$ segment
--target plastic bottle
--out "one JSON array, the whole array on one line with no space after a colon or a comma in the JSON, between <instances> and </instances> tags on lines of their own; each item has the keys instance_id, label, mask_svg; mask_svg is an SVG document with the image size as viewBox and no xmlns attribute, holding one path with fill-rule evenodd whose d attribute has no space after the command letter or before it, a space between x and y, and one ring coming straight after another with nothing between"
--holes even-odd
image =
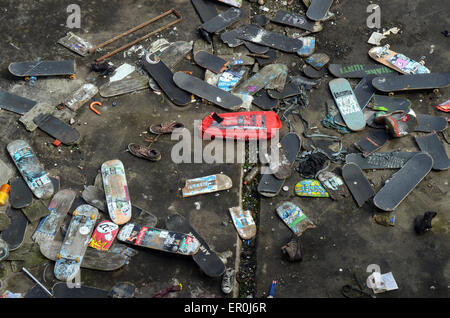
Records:
<instances>
[{"instance_id":1,"label":"plastic bottle","mask_svg":"<svg viewBox=\"0 0 450 318\"><path fill-rule=\"evenodd\" d=\"M10 186L7 184L5 184L1 186L0 191L0 206L3 206L5 204L9 194L10 190Z\"/></svg>"}]
</instances>

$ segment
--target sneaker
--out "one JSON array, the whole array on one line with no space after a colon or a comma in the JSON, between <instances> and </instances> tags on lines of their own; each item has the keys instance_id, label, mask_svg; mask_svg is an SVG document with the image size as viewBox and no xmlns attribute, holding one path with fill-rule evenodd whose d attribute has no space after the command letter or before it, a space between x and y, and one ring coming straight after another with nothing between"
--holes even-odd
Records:
<instances>
[{"instance_id":1,"label":"sneaker","mask_svg":"<svg viewBox=\"0 0 450 318\"><path fill-rule=\"evenodd\" d=\"M293 238L291 241L281 248L282 252L286 255L287 259L291 262L298 262L302 260L302 255L301 250L300 243L298 238Z\"/></svg>"},{"instance_id":2,"label":"sneaker","mask_svg":"<svg viewBox=\"0 0 450 318\"><path fill-rule=\"evenodd\" d=\"M176 129L184 128L184 124L173 121L170 121L172 122L163 123L158 125L153 125L149 127L149 131L154 134L160 135L163 134L169 134L173 132Z\"/></svg>"},{"instance_id":3,"label":"sneaker","mask_svg":"<svg viewBox=\"0 0 450 318\"><path fill-rule=\"evenodd\" d=\"M234 285L234 275L235 273L234 269L228 268L223 276L222 283L222 289L223 293L227 294L227 295L231 293L233 289Z\"/></svg>"},{"instance_id":4,"label":"sneaker","mask_svg":"<svg viewBox=\"0 0 450 318\"><path fill-rule=\"evenodd\" d=\"M129 144L128 149L129 150L131 154L135 155L137 157L146 159L152 161L159 161L161 158L161 154L158 150L132 143L133 144Z\"/></svg>"}]
</instances>

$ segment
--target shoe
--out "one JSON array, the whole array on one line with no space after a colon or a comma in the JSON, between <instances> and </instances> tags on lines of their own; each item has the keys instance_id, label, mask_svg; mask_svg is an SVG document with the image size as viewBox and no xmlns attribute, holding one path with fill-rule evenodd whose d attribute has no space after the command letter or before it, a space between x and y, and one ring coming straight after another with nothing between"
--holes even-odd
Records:
<instances>
[{"instance_id":1,"label":"shoe","mask_svg":"<svg viewBox=\"0 0 450 318\"><path fill-rule=\"evenodd\" d=\"M416 115L414 111L412 109L407 113L396 113L389 115L385 118L385 123L388 131L391 136L396 138L401 137L408 135L414 131L418 124Z\"/></svg>"},{"instance_id":2,"label":"shoe","mask_svg":"<svg viewBox=\"0 0 450 318\"><path fill-rule=\"evenodd\" d=\"M146 159L152 161L159 161L161 158L161 154L158 150L132 143L133 144L129 144L128 149L129 150L131 154L135 155L137 157Z\"/></svg>"},{"instance_id":3,"label":"shoe","mask_svg":"<svg viewBox=\"0 0 450 318\"><path fill-rule=\"evenodd\" d=\"M184 128L184 124L173 121L170 121L172 122L163 123L158 125L153 125L149 127L149 131L154 134L160 135L163 134L169 134L173 132L176 129Z\"/></svg>"},{"instance_id":4,"label":"shoe","mask_svg":"<svg viewBox=\"0 0 450 318\"><path fill-rule=\"evenodd\" d=\"M286 256L290 262L298 262L302 260L302 256L299 239L294 237L291 241L281 248L282 251Z\"/></svg>"},{"instance_id":5,"label":"shoe","mask_svg":"<svg viewBox=\"0 0 450 318\"><path fill-rule=\"evenodd\" d=\"M222 286L222 289L223 293L227 294L227 295L231 293L233 289L234 285L234 276L235 272L234 269L228 268L223 276L221 288Z\"/></svg>"}]
</instances>

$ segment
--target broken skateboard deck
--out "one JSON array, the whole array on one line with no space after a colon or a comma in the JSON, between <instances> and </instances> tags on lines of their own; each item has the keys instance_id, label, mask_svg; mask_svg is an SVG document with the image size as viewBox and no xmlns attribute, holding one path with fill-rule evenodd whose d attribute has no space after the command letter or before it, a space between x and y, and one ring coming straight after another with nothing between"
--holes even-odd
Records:
<instances>
[{"instance_id":1,"label":"broken skateboard deck","mask_svg":"<svg viewBox=\"0 0 450 318\"><path fill-rule=\"evenodd\" d=\"M240 108L243 103L242 99L228 92L211 85L200 79L182 72L176 72L173 77L173 80L178 87L190 93L206 100L212 103L228 110L236 110Z\"/></svg>"},{"instance_id":2,"label":"broken skateboard deck","mask_svg":"<svg viewBox=\"0 0 450 318\"><path fill-rule=\"evenodd\" d=\"M200 242L192 235L149 227L130 223L121 228L117 237L120 241L138 246L184 255L194 255L200 249Z\"/></svg>"},{"instance_id":3,"label":"broken skateboard deck","mask_svg":"<svg viewBox=\"0 0 450 318\"><path fill-rule=\"evenodd\" d=\"M19 177L11 181L10 185L10 189L9 200L12 207L16 209L19 209L27 207L31 205L33 200L33 194L22 177Z\"/></svg>"},{"instance_id":4,"label":"broken skateboard deck","mask_svg":"<svg viewBox=\"0 0 450 318\"><path fill-rule=\"evenodd\" d=\"M119 225L122 225L128 222L132 216L132 207L129 194L124 165L120 160L111 160L102 164L101 170L107 205L110 217L113 222Z\"/></svg>"},{"instance_id":5,"label":"broken skateboard deck","mask_svg":"<svg viewBox=\"0 0 450 318\"><path fill-rule=\"evenodd\" d=\"M179 86L175 84L173 78L174 76L172 72L157 56L153 54L154 55L147 55L143 61L143 67L156 82L159 86L174 104L178 106L185 106L191 103L191 94L190 94L184 90L179 88Z\"/></svg>"},{"instance_id":6,"label":"broken skateboard deck","mask_svg":"<svg viewBox=\"0 0 450 318\"><path fill-rule=\"evenodd\" d=\"M50 114L40 114L33 120L36 125L42 130L54 138L60 141L65 145L71 145L77 142L80 138L80 133L74 128L67 124Z\"/></svg>"},{"instance_id":7,"label":"broken skateboard deck","mask_svg":"<svg viewBox=\"0 0 450 318\"><path fill-rule=\"evenodd\" d=\"M398 111L402 111L407 113L409 110L411 105L411 101L409 99L403 98L394 97L382 95L377 95L377 93L374 97L373 110L376 111L384 111L390 113L396 112Z\"/></svg>"},{"instance_id":8,"label":"broken skateboard deck","mask_svg":"<svg viewBox=\"0 0 450 318\"><path fill-rule=\"evenodd\" d=\"M332 172L328 171L324 171L319 173L317 178L323 186L333 200L338 200L349 196L350 192L342 179L336 174Z\"/></svg>"},{"instance_id":9,"label":"broken skateboard deck","mask_svg":"<svg viewBox=\"0 0 450 318\"><path fill-rule=\"evenodd\" d=\"M244 67L242 67L238 70L234 70L233 68L225 71L221 74L219 75L218 80L217 87L221 89L226 91L230 91L234 89L241 81L248 72L248 68Z\"/></svg>"},{"instance_id":10,"label":"broken skateboard deck","mask_svg":"<svg viewBox=\"0 0 450 318\"><path fill-rule=\"evenodd\" d=\"M60 44L73 52L74 52L84 57L88 55L91 48L94 46L87 41L76 35L71 32L68 32L66 36L60 39L59 39L57 43Z\"/></svg>"},{"instance_id":11,"label":"broken skateboard deck","mask_svg":"<svg viewBox=\"0 0 450 318\"><path fill-rule=\"evenodd\" d=\"M362 152L363 156L366 157L378 150L388 141L389 137L388 133L387 132L383 130L378 130L380 131L374 131L364 138L355 143L354 144L355 147Z\"/></svg>"},{"instance_id":12,"label":"broken skateboard deck","mask_svg":"<svg viewBox=\"0 0 450 318\"><path fill-rule=\"evenodd\" d=\"M269 95L266 90L261 90L253 96L253 100L252 103L261 109L266 110L270 110L274 108L279 104L279 100L273 98L269 96Z\"/></svg>"},{"instance_id":13,"label":"broken skateboard deck","mask_svg":"<svg viewBox=\"0 0 450 318\"><path fill-rule=\"evenodd\" d=\"M326 68L321 68L320 70L316 70L315 68L310 65L307 65L304 69L303 67L303 72L306 76L310 78L315 79L321 78L327 73Z\"/></svg>"},{"instance_id":14,"label":"broken skateboard deck","mask_svg":"<svg viewBox=\"0 0 450 318\"><path fill-rule=\"evenodd\" d=\"M100 95L105 98L116 96L118 96L129 93L149 88L149 79L147 76L139 74L135 72L134 73L121 80L117 81L109 82L103 85L99 88Z\"/></svg>"},{"instance_id":15,"label":"broken skateboard deck","mask_svg":"<svg viewBox=\"0 0 450 318\"><path fill-rule=\"evenodd\" d=\"M231 189L233 184L231 178L226 175L222 174L214 175L203 177L187 180L185 186L182 190L182 194L184 198L189 197L217 192Z\"/></svg>"},{"instance_id":16,"label":"broken skateboard deck","mask_svg":"<svg viewBox=\"0 0 450 318\"><path fill-rule=\"evenodd\" d=\"M60 250L58 254L54 270L55 277L59 280L65 281L69 281L73 280L79 271L82 262L98 217L99 213L97 209L89 205L80 205L73 213L69 227Z\"/></svg>"},{"instance_id":17,"label":"broken skateboard deck","mask_svg":"<svg viewBox=\"0 0 450 318\"><path fill-rule=\"evenodd\" d=\"M243 16L243 10L233 7L217 15L211 19L203 23L200 27L204 30L209 33L218 33L240 20Z\"/></svg>"},{"instance_id":18,"label":"broken skateboard deck","mask_svg":"<svg viewBox=\"0 0 450 318\"><path fill-rule=\"evenodd\" d=\"M424 66L422 64L411 59L402 54L397 53L391 50L389 45L386 45L382 47L376 47L372 48L369 52L369 56L373 59L380 63L385 65L403 74L419 74L430 73L430 70Z\"/></svg>"},{"instance_id":19,"label":"broken skateboard deck","mask_svg":"<svg viewBox=\"0 0 450 318\"><path fill-rule=\"evenodd\" d=\"M419 153L407 162L399 171L395 173L383 187L375 196L373 201L375 206L384 211L394 211L398 206L419 183L426 177L433 167L433 160L431 156L426 153Z\"/></svg>"},{"instance_id":20,"label":"broken skateboard deck","mask_svg":"<svg viewBox=\"0 0 450 318\"><path fill-rule=\"evenodd\" d=\"M59 76L68 75L72 77L76 74L75 69L75 63L74 59L69 61L49 61L27 62L21 62L11 63L8 68L8 69L14 76L27 78L31 77L48 76Z\"/></svg>"},{"instance_id":21,"label":"broken skateboard deck","mask_svg":"<svg viewBox=\"0 0 450 318\"><path fill-rule=\"evenodd\" d=\"M278 206L276 210L277 214L288 227L296 236L300 236L308 229L312 229L316 227L303 212L299 207L291 202L284 202Z\"/></svg>"},{"instance_id":22,"label":"broken skateboard deck","mask_svg":"<svg viewBox=\"0 0 450 318\"><path fill-rule=\"evenodd\" d=\"M333 80L329 82L329 86L332 94L335 100L336 104L345 123L350 130L357 131L363 130L366 126L366 122L360 106L352 89L348 80L342 78L338 78Z\"/></svg>"},{"instance_id":23,"label":"broken skateboard deck","mask_svg":"<svg viewBox=\"0 0 450 318\"><path fill-rule=\"evenodd\" d=\"M440 132L446 130L448 123L447 118L438 116L434 116L423 114L417 114L417 125L414 130L416 132Z\"/></svg>"},{"instance_id":24,"label":"broken skateboard deck","mask_svg":"<svg viewBox=\"0 0 450 318\"><path fill-rule=\"evenodd\" d=\"M304 179L306 180L302 180L295 185L295 192L297 196L304 197L325 198L330 198L329 194L326 190L318 180L310 179Z\"/></svg>"},{"instance_id":25,"label":"broken skateboard deck","mask_svg":"<svg viewBox=\"0 0 450 318\"><path fill-rule=\"evenodd\" d=\"M329 64L328 69L333 76L340 78L363 78L369 75L380 76L386 74L396 74L391 68L384 66L379 65L363 64Z\"/></svg>"},{"instance_id":26,"label":"broken skateboard deck","mask_svg":"<svg viewBox=\"0 0 450 318\"><path fill-rule=\"evenodd\" d=\"M318 32L316 23L308 20L305 16L296 13L283 10L278 10L276 16L270 21L272 22L289 26L305 30L312 32Z\"/></svg>"},{"instance_id":27,"label":"broken skateboard deck","mask_svg":"<svg viewBox=\"0 0 450 318\"><path fill-rule=\"evenodd\" d=\"M58 232L75 199L75 192L70 189L64 189L56 193L52 199L48 207L50 214L42 219L32 237L33 241L38 242L53 240Z\"/></svg>"},{"instance_id":28,"label":"broken skateboard deck","mask_svg":"<svg viewBox=\"0 0 450 318\"><path fill-rule=\"evenodd\" d=\"M216 7L212 1L208 0L191 0L192 4L203 23L204 23L210 20L218 15L218 13Z\"/></svg>"},{"instance_id":29,"label":"broken skateboard deck","mask_svg":"<svg viewBox=\"0 0 450 318\"><path fill-rule=\"evenodd\" d=\"M226 269L224 264L220 258L211 250L207 243L192 227L187 219L182 216L178 214L174 214L166 217L166 226L169 231L175 231L181 233L185 233L194 236L200 243L200 247L197 253L192 256L194 260L205 274L210 277L219 277L224 273Z\"/></svg>"},{"instance_id":30,"label":"broken skateboard deck","mask_svg":"<svg viewBox=\"0 0 450 318\"><path fill-rule=\"evenodd\" d=\"M217 74L220 73L224 72L227 68L229 64L229 62L215 55L209 53L205 51L200 51L194 55L194 60L197 64L203 68L207 69Z\"/></svg>"},{"instance_id":31,"label":"broken skateboard deck","mask_svg":"<svg viewBox=\"0 0 450 318\"><path fill-rule=\"evenodd\" d=\"M22 140L17 140L8 144L7 149L9 153L20 173L35 196L40 199L48 199L54 194L54 186L48 175L41 166L35 154L29 144Z\"/></svg>"},{"instance_id":32,"label":"broken skateboard deck","mask_svg":"<svg viewBox=\"0 0 450 318\"><path fill-rule=\"evenodd\" d=\"M32 100L9 93L4 91L0 91L0 109L7 110L18 114L23 115L32 109L36 104L36 102Z\"/></svg>"},{"instance_id":33,"label":"broken skateboard deck","mask_svg":"<svg viewBox=\"0 0 450 318\"><path fill-rule=\"evenodd\" d=\"M343 178L353 197L357 203L360 208L366 201L367 201L374 196L374 192L369 182L362 172L361 168L357 165L353 163L348 163L343 166L342 173Z\"/></svg>"},{"instance_id":34,"label":"broken skateboard deck","mask_svg":"<svg viewBox=\"0 0 450 318\"><path fill-rule=\"evenodd\" d=\"M327 15L328 12L333 2L333 0L313 0L307 10L306 15L308 18L314 21L321 21L326 19Z\"/></svg>"},{"instance_id":35,"label":"broken skateboard deck","mask_svg":"<svg viewBox=\"0 0 450 318\"><path fill-rule=\"evenodd\" d=\"M362 170L383 169L400 169L405 165L408 160L415 156L419 152L377 152L365 157L361 154L354 153L346 155L346 163L353 163L359 166Z\"/></svg>"},{"instance_id":36,"label":"broken skateboard deck","mask_svg":"<svg viewBox=\"0 0 450 318\"><path fill-rule=\"evenodd\" d=\"M369 76L364 77L357 85L354 90L355 95L359 105L362 110L366 107L374 95L375 95L376 91L375 87L372 84L372 80L376 77L372 75L367 75Z\"/></svg>"},{"instance_id":37,"label":"broken skateboard deck","mask_svg":"<svg viewBox=\"0 0 450 318\"><path fill-rule=\"evenodd\" d=\"M22 244L24 240L27 227L28 223L27 219L21 210L9 207L6 214L10 219L10 224L8 228L0 233L0 239L6 242L9 252L13 251L19 248Z\"/></svg>"},{"instance_id":38,"label":"broken skateboard deck","mask_svg":"<svg viewBox=\"0 0 450 318\"><path fill-rule=\"evenodd\" d=\"M316 47L316 42L315 37L311 36L306 36L308 37L300 37L300 39L303 43L303 47L299 50L297 51L297 55L299 55L301 57L307 57L311 56L314 52Z\"/></svg>"},{"instance_id":39,"label":"broken skateboard deck","mask_svg":"<svg viewBox=\"0 0 450 318\"><path fill-rule=\"evenodd\" d=\"M256 236L257 230L256 225L250 211L246 210L245 211L240 207L229 208L230 215L232 219L234 225L241 239L245 240L249 240Z\"/></svg>"},{"instance_id":40,"label":"broken skateboard deck","mask_svg":"<svg viewBox=\"0 0 450 318\"><path fill-rule=\"evenodd\" d=\"M101 251L108 251L112 245L116 237L119 230L119 226L112 222L106 220L99 223L93 233L89 246L93 248L97 249Z\"/></svg>"},{"instance_id":41,"label":"broken skateboard deck","mask_svg":"<svg viewBox=\"0 0 450 318\"><path fill-rule=\"evenodd\" d=\"M114 271L119 269L128 264L131 258L137 254L137 252L131 248L124 245L115 243L108 251L102 251L90 248L86 250L83 260L81 264L81 268L104 271ZM53 261L57 261L57 256L62 246L62 241L52 241L46 240L39 243L41 253L48 259Z\"/></svg>"},{"instance_id":42,"label":"broken skateboard deck","mask_svg":"<svg viewBox=\"0 0 450 318\"><path fill-rule=\"evenodd\" d=\"M330 57L327 55L323 53L314 53L305 60L306 63L310 65L315 69L319 71L320 70L330 61Z\"/></svg>"},{"instance_id":43,"label":"broken skateboard deck","mask_svg":"<svg viewBox=\"0 0 450 318\"><path fill-rule=\"evenodd\" d=\"M263 174L260 180L258 187L258 193L265 197L273 197L278 195L285 182L285 179L281 180L277 178L272 174ZM285 136L281 139L281 144L286 153L286 156L293 165L302 145L302 141L300 137L295 133L290 133Z\"/></svg>"},{"instance_id":44,"label":"broken skateboard deck","mask_svg":"<svg viewBox=\"0 0 450 318\"><path fill-rule=\"evenodd\" d=\"M243 83L237 88L233 91L239 94L255 95L259 91L264 88L269 89L273 89L279 91L283 91L287 78L287 74L288 70L286 65L282 64L271 64L266 66L257 73Z\"/></svg>"},{"instance_id":45,"label":"broken skateboard deck","mask_svg":"<svg viewBox=\"0 0 450 318\"><path fill-rule=\"evenodd\" d=\"M377 90L390 93L399 91L418 90L437 89L446 87L450 85L450 73L430 73L428 74L412 74L396 76L382 76L374 78L372 82L373 85Z\"/></svg>"},{"instance_id":46,"label":"broken skateboard deck","mask_svg":"<svg viewBox=\"0 0 450 318\"><path fill-rule=\"evenodd\" d=\"M66 99L62 104L70 109L75 112L77 111L86 103L98 93L98 89L95 85L91 84L85 84L81 87Z\"/></svg>"},{"instance_id":47,"label":"broken skateboard deck","mask_svg":"<svg viewBox=\"0 0 450 318\"><path fill-rule=\"evenodd\" d=\"M414 137L421 151L428 153L432 157L433 161L433 170L438 170L440 171L449 169L450 165L450 160L442 143L436 133L434 133L429 135L421 137Z\"/></svg>"}]
</instances>

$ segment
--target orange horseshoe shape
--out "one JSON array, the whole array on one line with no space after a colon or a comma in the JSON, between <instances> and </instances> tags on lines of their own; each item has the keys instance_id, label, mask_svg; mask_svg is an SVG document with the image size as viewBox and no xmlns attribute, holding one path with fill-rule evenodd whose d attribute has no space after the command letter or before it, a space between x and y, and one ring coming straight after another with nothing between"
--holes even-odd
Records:
<instances>
[{"instance_id":1,"label":"orange horseshoe shape","mask_svg":"<svg viewBox=\"0 0 450 318\"><path fill-rule=\"evenodd\" d=\"M102 103L97 101L90 104L90 109L95 113L98 115L101 115L101 113L96 109L93 107L96 105L102 106Z\"/></svg>"}]
</instances>

